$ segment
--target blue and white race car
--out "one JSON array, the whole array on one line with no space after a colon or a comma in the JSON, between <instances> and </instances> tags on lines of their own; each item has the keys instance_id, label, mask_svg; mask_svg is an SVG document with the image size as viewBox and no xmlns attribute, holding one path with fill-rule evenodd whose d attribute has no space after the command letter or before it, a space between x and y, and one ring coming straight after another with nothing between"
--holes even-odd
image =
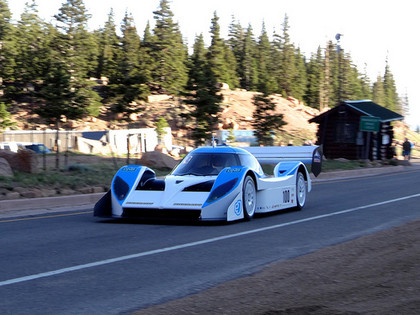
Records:
<instances>
[{"instance_id":1,"label":"blue and white race car","mask_svg":"<svg viewBox=\"0 0 420 315\"><path fill-rule=\"evenodd\" d=\"M266 175L257 159L245 149L221 146L223 147L204 147L196 149L187 155L177 167L168 175L164 178L157 178L154 171L144 166L131 165L122 167L116 174L112 182L110 191L95 204L94 215L100 217L125 218L176 218L202 220L217 220L232 221L242 219L250 220L257 213L265 213L290 208L302 209L306 202L307 194L311 189L311 180L308 170L301 161L284 161L277 164L274 169L274 174L270 176Z\"/></svg>"}]
</instances>

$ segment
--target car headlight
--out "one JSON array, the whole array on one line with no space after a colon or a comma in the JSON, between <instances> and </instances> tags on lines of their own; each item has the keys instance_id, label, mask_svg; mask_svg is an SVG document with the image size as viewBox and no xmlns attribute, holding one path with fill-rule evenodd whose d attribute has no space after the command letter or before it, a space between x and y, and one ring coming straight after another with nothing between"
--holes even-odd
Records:
<instances>
[{"instance_id":1,"label":"car headlight","mask_svg":"<svg viewBox=\"0 0 420 315\"><path fill-rule=\"evenodd\" d=\"M213 190L207 200L206 203L211 203L219 199L229 193L235 186L238 180L238 177L227 182L222 184Z\"/></svg>"},{"instance_id":2,"label":"car headlight","mask_svg":"<svg viewBox=\"0 0 420 315\"><path fill-rule=\"evenodd\" d=\"M125 199L129 191L129 186L121 177L117 176L116 176L113 182L113 192L117 199L121 201Z\"/></svg>"}]
</instances>

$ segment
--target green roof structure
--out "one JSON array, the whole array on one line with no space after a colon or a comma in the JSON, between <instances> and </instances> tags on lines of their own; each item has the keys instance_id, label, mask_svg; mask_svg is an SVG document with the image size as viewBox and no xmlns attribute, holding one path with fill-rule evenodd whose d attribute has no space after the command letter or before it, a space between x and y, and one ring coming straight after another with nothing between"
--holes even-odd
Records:
<instances>
[{"instance_id":1,"label":"green roof structure","mask_svg":"<svg viewBox=\"0 0 420 315\"><path fill-rule=\"evenodd\" d=\"M369 100L365 100L361 101L344 101L343 103L364 114L367 116L380 118L381 122L387 122L399 120L403 120L404 117L401 115L377 104Z\"/></svg>"},{"instance_id":2,"label":"green roof structure","mask_svg":"<svg viewBox=\"0 0 420 315\"><path fill-rule=\"evenodd\" d=\"M389 122L393 121L402 120L405 118L403 116L386 108L379 105L375 103L370 100L360 100L356 101L344 101L339 104L342 106L347 106L351 110L355 111L361 115L359 116L364 116L375 117L379 118L381 123ZM319 123L325 116L330 114L330 111L338 110L338 106L328 111L323 113L320 115L313 118L308 121L313 122Z\"/></svg>"}]
</instances>

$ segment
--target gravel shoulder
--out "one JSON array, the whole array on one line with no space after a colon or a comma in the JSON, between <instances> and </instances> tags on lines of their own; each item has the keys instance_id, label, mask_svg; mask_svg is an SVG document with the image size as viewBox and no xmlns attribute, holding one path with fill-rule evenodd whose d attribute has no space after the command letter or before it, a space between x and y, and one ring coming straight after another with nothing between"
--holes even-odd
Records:
<instances>
[{"instance_id":1,"label":"gravel shoulder","mask_svg":"<svg viewBox=\"0 0 420 315\"><path fill-rule=\"evenodd\" d=\"M134 312L136 314L296 314L418 314L420 309L420 219L406 224L340 244L322 249L313 253L282 262L274 263L254 275L234 280L184 298Z\"/></svg>"}]
</instances>

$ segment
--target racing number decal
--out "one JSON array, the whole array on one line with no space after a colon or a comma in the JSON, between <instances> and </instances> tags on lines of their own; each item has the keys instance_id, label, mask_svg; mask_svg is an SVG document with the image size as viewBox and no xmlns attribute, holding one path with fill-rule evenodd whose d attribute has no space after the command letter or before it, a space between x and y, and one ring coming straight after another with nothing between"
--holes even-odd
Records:
<instances>
[{"instance_id":1,"label":"racing number decal","mask_svg":"<svg viewBox=\"0 0 420 315\"><path fill-rule=\"evenodd\" d=\"M289 189L285 189L287 190L283 190L283 203L290 203L291 199L291 194Z\"/></svg>"}]
</instances>

